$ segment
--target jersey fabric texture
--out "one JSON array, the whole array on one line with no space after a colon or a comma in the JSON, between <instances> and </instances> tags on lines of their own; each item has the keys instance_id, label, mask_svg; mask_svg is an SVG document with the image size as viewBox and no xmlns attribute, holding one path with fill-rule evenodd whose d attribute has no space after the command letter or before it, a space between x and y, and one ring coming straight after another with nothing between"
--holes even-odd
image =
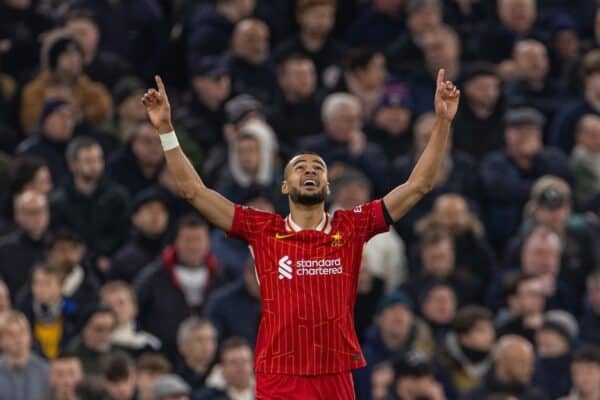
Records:
<instances>
[{"instance_id":1,"label":"jersey fabric texture","mask_svg":"<svg viewBox=\"0 0 600 400\"><path fill-rule=\"evenodd\" d=\"M256 373L299 375L323 375L343 372L366 365L354 329L353 316L358 278L364 243L376 234L387 231L389 227L384 215L384 207L381 199L347 210L336 211L332 216L325 214L321 223L315 230L300 230L289 217L284 219L279 215L236 205L232 228L228 236L242 239L248 242L255 262L263 309L256 346L255 369Z\"/></svg>"},{"instance_id":2,"label":"jersey fabric texture","mask_svg":"<svg viewBox=\"0 0 600 400\"><path fill-rule=\"evenodd\" d=\"M306 376L271 374L256 374L256 400L313 400L317 399L332 400L354 400L355 396L352 375L349 371L340 373L316 376Z\"/></svg>"}]
</instances>

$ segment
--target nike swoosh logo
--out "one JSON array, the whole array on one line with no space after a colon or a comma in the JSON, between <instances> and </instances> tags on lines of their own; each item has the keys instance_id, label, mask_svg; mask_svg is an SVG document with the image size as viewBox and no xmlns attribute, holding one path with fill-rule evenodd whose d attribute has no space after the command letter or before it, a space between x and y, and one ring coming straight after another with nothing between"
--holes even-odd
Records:
<instances>
[{"instance_id":1,"label":"nike swoosh logo","mask_svg":"<svg viewBox=\"0 0 600 400\"><path fill-rule=\"evenodd\" d=\"M289 234L284 234L276 233L275 236L276 239L279 240L283 239L288 238L295 235L295 233Z\"/></svg>"}]
</instances>

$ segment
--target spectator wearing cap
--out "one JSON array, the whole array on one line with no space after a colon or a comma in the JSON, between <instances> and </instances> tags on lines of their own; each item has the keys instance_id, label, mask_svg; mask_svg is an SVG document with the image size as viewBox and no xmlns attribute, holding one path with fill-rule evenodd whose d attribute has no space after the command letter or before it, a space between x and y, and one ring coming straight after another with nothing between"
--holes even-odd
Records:
<instances>
[{"instance_id":1,"label":"spectator wearing cap","mask_svg":"<svg viewBox=\"0 0 600 400\"><path fill-rule=\"evenodd\" d=\"M209 227L206 221L192 213L181 218L178 222L173 243L165 247L159 258L141 271L134 282L139 306L139 317L140 327L157 337L163 344L164 353L172 360L176 358L176 333L173 329L191 315L198 315L205 305L208 294L214 287L220 272L219 266L210 249Z\"/></svg>"},{"instance_id":2,"label":"spectator wearing cap","mask_svg":"<svg viewBox=\"0 0 600 400\"><path fill-rule=\"evenodd\" d=\"M90 79L101 83L111 91L120 78L131 73L129 64L117 55L111 52L99 49L99 45L102 39L99 27L91 11L86 9L77 9L67 14L64 26L80 45L83 55L83 71Z\"/></svg>"},{"instance_id":3,"label":"spectator wearing cap","mask_svg":"<svg viewBox=\"0 0 600 400\"><path fill-rule=\"evenodd\" d=\"M52 226L56 227L65 226L69 227L82 236L87 246L90 257L100 272L106 273L110 265L109 256L120 247L126 238L128 221L129 196L124 188L110 180L104 172L104 157L102 149L98 143L91 138L83 137L78 137L71 142L67 148L66 155L73 178L60 186L52 196L50 202L52 213Z\"/></svg>"},{"instance_id":4,"label":"spectator wearing cap","mask_svg":"<svg viewBox=\"0 0 600 400\"><path fill-rule=\"evenodd\" d=\"M583 83L583 98L576 99L564 105L557 113L551 125L548 138L549 144L561 148L565 154L570 154L575 144L577 127L580 120L584 115L589 114L600 115L600 50L596 49L589 52L584 56L582 69L584 78Z\"/></svg>"},{"instance_id":5,"label":"spectator wearing cap","mask_svg":"<svg viewBox=\"0 0 600 400\"><path fill-rule=\"evenodd\" d=\"M17 149L17 154L39 157L44 160L50 171L52 180L56 186L66 180L69 173L65 153L67 145L73 136L76 123L75 110L73 106L63 99L56 98L47 100L44 104L39 120L39 130L20 144Z\"/></svg>"},{"instance_id":6,"label":"spectator wearing cap","mask_svg":"<svg viewBox=\"0 0 600 400\"><path fill-rule=\"evenodd\" d=\"M322 122L319 114L322 97L317 90L318 79L313 61L308 56L301 53L292 53L283 57L277 67L277 73L280 90L274 104L269 111L269 120L282 143L283 150L287 154L293 154L299 140L304 137L322 131Z\"/></svg>"},{"instance_id":7,"label":"spectator wearing cap","mask_svg":"<svg viewBox=\"0 0 600 400\"><path fill-rule=\"evenodd\" d=\"M130 196L134 197L142 191L156 184L158 175L164 164L164 153L160 144L160 140L156 133L156 129L147 121L137 125L132 131L129 139L125 145L110 155L107 161L107 173L110 178L127 190Z\"/></svg>"},{"instance_id":8,"label":"spectator wearing cap","mask_svg":"<svg viewBox=\"0 0 600 400\"><path fill-rule=\"evenodd\" d=\"M492 350L495 340L495 330L493 324L493 314L488 310L479 306L469 305L459 309L449 331L437 352L437 360L440 366L449 376L453 385L459 393L463 394L473 389L480 384L490 369L492 362Z\"/></svg>"},{"instance_id":9,"label":"spectator wearing cap","mask_svg":"<svg viewBox=\"0 0 600 400\"><path fill-rule=\"evenodd\" d=\"M219 0L211 4L199 4L191 14L191 18L190 29L187 48L188 60L192 67L198 64L201 58L208 56L215 56L223 53L229 46L232 33L237 22L252 15L255 9L255 1L227 0Z\"/></svg>"},{"instance_id":10,"label":"spectator wearing cap","mask_svg":"<svg viewBox=\"0 0 600 400\"><path fill-rule=\"evenodd\" d=\"M595 194L600 193L600 160L600 128L600 116L589 114L582 116L578 124L575 135L576 139L575 146L571 154L570 160L573 171L574 179L574 197L576 201L576 205L580 208L588 204Z\"/></svg>"},{"instance_id":11,"label":"spectator wearing cap","mask_svg":"<svg viewBox=\"0 0 600 400\"><path fill-rule=\"evenodd\" d=\"M541 328L536 331L535 340L537 359L533 383L540 387L543 387L550 398L555 399L559 398L568 394L572 384L569 374L564 373L570 368L572 352L576 346L579 333L577 322L573 316L566 311L558 310L553 310L545 313Z\"/></svg>"},{"instance_id":12,"label":"spectator wearing cap","mask_svg":"<svg viewBox=\"0 0 600 400\"><path fill-rule=\"evenodd\" d=\"M394 371L394 379L391 391L396 398L402 400L417 400L421 399L436 400L446 400L446 396L443 385L436 377L436 372L433 365L424 355L417 353L407 353L395 361L393 365Z\"/></svg>"},{"instance_id":13,"label":"spectator wearing cap","mask_svg":"<svg viewBox=\"0 0 600 400\"><path fill-rule=\"evenodd\" d=\"M230 68L233 90L238 93L247 93L264 103L271 103L274 99L277 87L277 81L274 70L269 58L270 54L270 34L269 27L259 19L246 19L237 23L233 31L231 42L231 53Z\"/></svg>"},{"instance_id":14,"label":"spectator wearing cap","mask_svg":"<svg viewBox=\"0 0 600 400\"><path fill-rule=\"evenodd\" d=\"M296 11L296 20L300 29L298 33L283 41L276 47L273 56L279 65L292 54L302 54L312 60L315 69L316 85L326 90L330 90L337 86L341 77L341 69L339 63L343 56L344 46L329 34L334 26L337 8L334 0L302 0L297 2Z\"/></svg>"},{"instance_id":15,"label":"spectator wearing cap","mask_svg":"<svg viewBox=\"0 0 600 400\"><path fill-rule=\"evenodd\" d=\"M454 148L463 151L479 161L489 152L502 148L504 128L503 126L504 102L501 91L501 82L494 69L493 65L485 63L478 63L464 68L461 75L460 82L463 96L453 126L454 135L452 139Z\"/></svg>"},{"instance_id":16,"label":"spectator wearing cap","mask_svg":"<svg viewBox=\"0 0 600 400\"><path fill-rule=\"evenodd\" d=\"M160 376L154 384L152 391L154 400L189 400L189 397L191 390L190 386L183 380L179 376L171 374Z\"/></svg>"},{"instance_id":17,"label":"spectator wearing cap","mask_svg":"<svg viewBox=\"0 0 600 400\"><path fill-rule=\"evenodd\" d=\"M550 76L550 59L547 48L542 42L532 39L518 41L515 45L513 55L513 60L515 67L515 76L506 82L504 87L506 99L509 105L528 105L542 112L549 121L564 102L564 94L559 85L558 81Z\"/></svg>"},{"instance_id":18,"label":"spectator wearing cap","mask_svg":"<svg viewBox=\"0 0 600 400\"><path fill-rule=\"evenodd\" d=\"M133 76L125 76L117 81L112 91L115 109L114 118L115 129L117 130L116 135L121 141L125 142L130 139L135 129L141 124L147 121L147 117L145 109L140 100L141 96L145 93L145 87L142 81Z\"/></svg>"},{"instance_id":19,"label":"spectator wearing cap","mask_svg":"<svg viewBox=\"0 0 600 400\"><path fill-rule=\"evenodd\" d=\"M134 290L130 285L122 281L113 281L104 285L100 291L100 303L105 306L109 307L114 312L117 323L111 339L112 344L117 348L124 350L133 356L139 356L145 352L158 352L161 348L161 343L159 339L147 332L140 329L136 321L138 313L138 305Z\"/></svg>"},{"instance_id":20,"label":"spectator wearing cap","mask_svg":"<svg viewBox=\"0 0 600 400\"><path fill-rule=\"evenodd\" d=\"M97 374L101 373L101 361L102 357L110 353L112 349L111 337L117 325L116 317L111 308L104 306L96 306L83 313L81 324L81 333L72 340L66 349L81 360L85 374Z\"/></svg>"},{"instance_id":21,"label":"spectator wearing cap","mask_svg":"<svg viewBox=\"0 0 600 400\"><path fill-rule=\"evenodd\" d=\"M260 292L252 259L248 261L243 274L233 282L215 290L209 297L203 315L212 322L218 333L220 343L232 337L241 337L247 340L251 345L255 344L257 330L262 310L260 299Z\"/></svg>"},{"instance_id":22,"label":"spectator wearing cap","mask_svg":"<svg viewBox=\"0 0 600 400\"><path fill-rule=\"evenodd\" d=\"M600 345L600 269L596 268L586 279L586 289L584 303L584 309L582 315L579 320L580 324L581 340L585 343Z\"/></svg>"},{"instance_id":23,"label":"spectator wearing cap","mask_svg":"<svg viewBox=\"0 0 600 400\"><path fill-rule=\"evenodd\" d=\"M503 150L494 151L486 156L482 162L481 171L485 209L485 222L492 244L497 250L502 251L508 240L518 227L522 218L522 209L527 200L534 181L544 175L554 175L570 180L571 174L567 159L559 150L544 146L542 140L542 132L545 121L544 117L539 111L529 108L517 108L507 111L505 117L506 126L504 135L505 145Z\"/></svg>"},{"instance_id":24,"label":"spectator wearing cap","mask_svg":"<svg viewBox=\"0 0 600 400\"><path fill-rule=\"evenodd\" d=\"M44 260L44 243L47 238L50 215L48 203L46 196L33 190L25 190L14 198L14 220L17 229L0 239L0 263L0 277L12 291L12 299L15 300L18 291L27 283L32 269L35 263Z\"/></svg>"},{"instance_id":25,"label":"spectator wearing cap","mask_svg":"<svg viewBox=\"0 0 600 400\"><path fill-rule=\"evenodd\" d=\"M213 56L209 56L199 59L192 70L191 86L192 90L186 96L183 107L176 111L175 117L176 123L181 124L191 138L207 152L214 146L224 142L222 130L226 120L224 107L226 100L231 96L231 80L228 65L228 61L225 57Z\"/></svg>"},{"instance_id":26,"label":"spectator wearing cap","mask_svg":"<svg viewBox=\"0 0 600 400\"><path fill-rule=\"evenodd\" d=\"M387 295L381 300L376 313L376 322L369 330L363 346L363 353L367 363L367 367L354 371L355 386L358 399L369 399L371 391L371 372L374 366L384 361L390 361L395 357L410 351L420 351L429 356L433 356L434 342L431 332L425 323L413 313L413 302L407 294L401 291L396 291Z\"/></svg>"},{"instance_id":27,"label":"spectator wearing cap","mask_svg":"<svg viewBox=\"0 0 600 400\"><path fill-rule=\"evenodd\" d=\"M365 129L368 137L383 148L387 156L391 160L401 154L408 153L412 147L413 138L411 132L414 106L408 86L400 83L388 84L385 89L374 108L373 112Z\"/></svg>"},{"instance_id":28,"label":"spectator wearing cap","mask_svg":"<svg viewBox=\"0 0 600 400\"><path fill-rule=\"evenodd\" d=\"M73 95L76 103L81 107L84 118L93 123L100 124L106 122L112 107L112 101L109 93L102 84L91 81L83 72L83 52L78 42L71 36L62 30L46 39L42 54L43 62L43 68L36 78L23 87L20 116L21 120L21 125L25 132L29 134L33 133L42 119L44 102L52 92L58 92L66 90Z\"/></svg>"},{"instance_id":29,"label":"spectator wearing cap","mask_svg":"<svg viewBox=\"0 0 600 400\"><path fill-rule=\"evenodd\" d=\"M346 93L333 93L326 98L321 109L321 115L326 133L309 136L300 142L299 147L308 150L313 151L321 155L330 167L337 163L359 170L367 176L373 179L376 195L381 195L388 189L389 183L386 177L388 170L388 164L385 154L380 146L368 140L362 130L363 126L363 111L360 101L353 95Z\"/></svg>"},{"instance_id":30,"label":"spectator wearing cap","mask_svg":"<svg viewBox=\"0 0 600 400\"><path fill-rule=\"evenodd\" d=\"M596 346L585 346L574 352L570 369L570 373L573 384L572 389L568 396L563 397L559 400L592 400L600 397L600 347Z\"/></svg>"},{"instance_id":31,"label":"spectator wearing cap","mask_svg":"<svg viewBox=\"0 0 600 400\"><path fill-rule=\"evenodd\" d=\"M446 155L433 189L394 226L411 247L416 237L414 227L415 223L430 211L436 198L448 192L460 194L473 202L477 202L480 190L477 175L473 173L476 169L473 159L465 153L453 150L451 142L446 145ZM425 113L415 120L413 131L413 150L408 154L398 156L392 163L392 185L400 184L406 181L429 140L435 120L434 113Z\"/></svg>"},{"instance_id":32,"label":"spectator wearing cap","mask_svg":"<svg viewBox=\"0 0 600 400\"><path fill-rule=\"evenodd\" d=\"M130 217L132 229L130 233L129 238L113 256L108 276L108 280L122 280L131 284L139 272L159 255L162 249L169 222L169 211L166 196L159 188L151 187L141 192L134 198L130 213Z\"/></svg>"},{"instance_id":33,"label":"spectator wearing cap","mask_svg":"<svg viewBox=\"0 0 600 400\"><path fill-rule=\"evenodd\" d=\"M521 337L516 335L509 335L501 337L494 351L494 364L493 368L487 375L482 385L462 397L461 400L477 400L484 399L493 393L504 393L512 395L521 400L547 400L548 398L542 389L532 383L532 379L534 370L534 350L532 345L527 341Z\"/></svg>"},{"instance_id":34,"label":"spectator wearing cap","mask_svg":"<svg viewBox=\"0 0 600 400\"><path fill-rule=\"evenodd\" d=\"M443 14L443 6L446 7L440 0L411 0L406 2L406 30L396 37L389 47L386 50L390 70L397 75L414 74L424 64L424 57L422 45L424 37L429 33L441 27Z\"/></svg>"},{"instance_id":35,"label":"spectator wearing cap","mask_svg":"<svg viewBox=\"0 0 600 400\"><path fill-rule=\"evenodd\" d=\"M405 2L397 0L377 0L361 13L348 30L345 35L345 41L350 47L355 48L366 47L382 51L387 43L391 43L395 39L404 31L405 7Z\"/></svg>"}]
</instances>

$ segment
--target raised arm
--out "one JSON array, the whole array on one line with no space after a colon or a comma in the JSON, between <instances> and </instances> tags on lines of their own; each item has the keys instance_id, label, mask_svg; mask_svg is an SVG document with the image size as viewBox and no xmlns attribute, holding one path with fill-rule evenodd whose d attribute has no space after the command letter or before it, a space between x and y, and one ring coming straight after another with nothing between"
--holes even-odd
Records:
<instances>
[{"instance_id":1,"label":"raised arm","mask_svg":"<svg viewBox=\"0 0 600 400\"><path fill-rule=\"evenodd\" d=\"M151 88L143 96L142 101L152 124L157 130L161 137L166 160L169 171L174 178L181 195L214 225L226 231L230 230L232 226L234 213L234 204L213 190L206 187L188 159L183 152L177 141L171 119L170 105L164 84L159 76L155 76L158 90Z\"/></svg>"},{"instance_id":2,"label":"raised arm","mask_svg":"<svg viewBox=\"0 0 600 400\"><path fill-rule=\"evenodd\" d=\"M435 97L435 106L436 118L433 128L432 134L426 147L415 166L408 180L403 184L394 189L384 197L383 201L393 221L397 221L407 212L427 193L432 190L439 169L444 158L451 124L458 108L460 92L450 81L445 81L445 72L442 68L438 73Z\"/></svg>"}]
</instances>

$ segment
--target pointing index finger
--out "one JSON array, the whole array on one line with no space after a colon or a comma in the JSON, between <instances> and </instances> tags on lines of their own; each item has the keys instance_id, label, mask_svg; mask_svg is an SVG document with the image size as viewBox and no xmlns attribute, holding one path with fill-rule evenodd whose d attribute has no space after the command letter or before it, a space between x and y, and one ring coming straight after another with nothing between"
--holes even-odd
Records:
<instances>
[{"instance_id":1,"label":"pointing index finger","mask_svg":"<svg viewBox=\"0 0 600 400\"><path fill-rule=\"evenodd\" d=\"M441 68L438 72L437 79L437 87L440 88L441 88L445 80L445 69Z\"/></svg>"},{"instance_id":2,"label":"pointing index finger","mask_svg":"<svg viewBox=\"0 0 600 400\"><path fill-rule=\"evenodd\" d=\"M160 76L159 75L155 75L155 81L157 85L159 93L163 95L166 95L166 90L163 82Z\"/></svg>"}]
</instances>

